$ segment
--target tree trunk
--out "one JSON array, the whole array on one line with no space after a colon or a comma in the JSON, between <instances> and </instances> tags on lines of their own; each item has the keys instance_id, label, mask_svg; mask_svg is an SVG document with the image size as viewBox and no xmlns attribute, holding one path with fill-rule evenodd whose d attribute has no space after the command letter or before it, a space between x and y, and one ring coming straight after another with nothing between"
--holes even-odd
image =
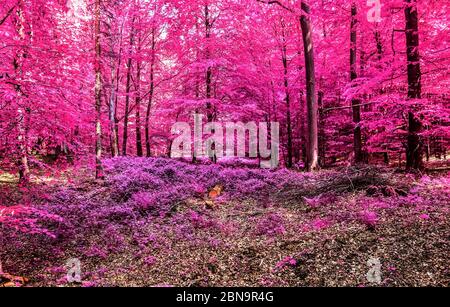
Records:
<instances>
[{"instance_id":1,"label":"tree trunk","mask_svg":"<svg viewBox=\"0 0 450 307\"><path fill-rule=\"evenodd\" d=\"M155 53L156 51L155 28L154 26L152 29L152 34L151 53L152 51L150 70L150 88L147 108L146 112L145 127L145 133L146 153L147 157L151 157L150 135L149 131L150 129L149 124L150 126L150 114L153 100L154 92L154 85L155 87L154 80L155 58L156 54Z\"/></svg>"},{"instance_id":2,"label":"tree trunk","mask_svg":"<svg viewBox=\"0 0 450 307\"><path fill-rule=\"evenodd\" d=\"M307 154L307 171L313 171L319 169L318 152L318 110L315 89L315 78L314 55L312 35L311 21L309 16L310 12L310 7L306 2L302 1L301 5L304 13L300 18L301 27L304 46L304 51L306 75L307 103L308 131Z\"/></svg>"},{"instance_id":3,"label":"tree trunk","mask_svg":"<svg viewBox=\"0 0 450 307\"><path fill-rule=\"evenodd\" d=\"M205 77L206 87L207 109L207 118L208 122L212 122L214 118L213 109L211 102L208 100L212 98L212 70L210 66L208 65L206 73L206 79ZM210 37L211 33L211 28L212 26L209 19L209 9L208 5L205 5L205 33L206 43L209 44ZM209 59L210 55L209 47L207 45L206 52L206 59Z\"/></svg>"},{"instance_id":4,"label":"tree trunk","mask_svg":"<svg viewBox=\"0 0 450 307\"><path fill-rule=\"evenodd\" d=\"M212 97L212 69L208 64L205 81L206 83L206 94L207 104L206 102L207 121L208 123L213 122L215 118L215 110L210 100ZM206 59L210 58L209 42L211 34L212 25L209 18L209 8L206 4L204 8L205 18L205 35L207 47L206 48ZM217 161L217 157L215 152L211 158L211 159L215 164Z\"/></svg>"},{"instance_id":5,"label":"tree trunk","mask_svg":"<svg viewBox=\"0 0 450 307\"><path fill-rule=\"evenodd\" d=\"M121 78L120 77L120 72L122 65L123 40L123 32L124 24L123 22L121 27L120 34L120 43L119 54L117 70L116 75L116 93L120 92L119 91ZM115 99L115 113L114 126L116 137L116 144L118 155L120 155L120 151L119 130L119 122L120 120L118 116L118 96L120 96L116 94Z\"/></svg>"},{"instance_id":6,"label":"tree trunk","mask_svg":"<svg viewBox=\"0 0 450 307\"><path fill-rule=\"evenodd\" d=\"M104 179L103 171L101 159L102 151L102 142L101 119L101 91L102 87L101 72L101 57L100 34L100 0L96 0L95 5L95 66L95 105L96 115L95 119L96 125L96 179Z\"/></svg>"},{"instance_id":7,"label":"tree trunk","mask_svg":"<svg viewBox=\"0 0 450 307\"><path fill-rule=\"evenodd\" d=\"M363 162L362 147L362 139L360 123L361 119L360 100L352 98L352 108L354 127L354 153L355 163L359 163ZM350 69L351 81L354 81L357 77L357 65L356 61L357 57L357 48L356 50L357 35L356 31L357 21L356 17L357 13L357 8L355 3L353 3L351 9L351 32L350 36L351 40L350 53Z\"/></svg>"},{"instance_id":8,"label":"tree trunk","mask_svg":"<svg viewBox=\"0 0 450 307\"><path fill-rule=\"evenodd\" d=\"M25 184L29 183L30 179L30 171L28 161L28 139L30 120L30 110L27 106L25 109L19 106L19 116L18 125L19 133L18 137L20 158L18 162L19 176L19 184ZM22 100L22 94L18 92L18 97L19 101Z\"/></svg>"},{"instance_id":9,"label":"tree trunk","mask_svg":"<svg viewBox=\"0 0 450 307\"><path fill-rule=\"evenodd\" d=\"M306 169L308 164L307 143L308 143L307 138L307 134L305 122L302 117L300 126L301 142L301 154L302 160L304 164L304 166ZM304 97L304 93L300 91L300 112L301 116L306 118L306 102L303 97Z\"/></svg>"},{"instance_id":10,"label":"tree trunk","mask_svg":"<svg viewBox=\"0 0 450 307\"><path fill-rule=\"evenodd\" d=\"M406 5L405 10L406 27L405 31L406 35L407 58L408 92L408 99L421 99L421 75L419 49L418 19L417 4L416 0L405 0ZM421 169L423 166L423 148L422 141L419 134L422 129L422 125L419 119L414 115L413 111L409 111L408 116L408 131L406 155L406 167L408 170L415 169Z\"/></svg>"},{"instance_id":11,"label":"tree trunk","mask_svg":"<svg viewBox=\"0 0 450 307\"><path fill-rule=\"evenodd\" d=\"M115 102L115 109L114 128L115 138L116 144L114 145L117 150L117 155L120 155L119 136L119 119L117 115L118 105L118 96L116 93ZM117 93L118 91L118 87L117 85L116 92ZM120 79L119 77L118 80Z\"/></svg>"},{"instance_id":12,"label":"tree trunk","mask_svg":"<svg viewBox=\"0 0 450 307\"><path fill-rule=\"evenodd\" d=\"M120 60L121 53L119 50L119 58L117 66L117 69L114 69L114 58L113 54L114 54L113 42L111 32L110 34L111 39L110 43L111 47L110 53L111 51L111 83L110 88L111 86L111 92L109 102L109 120L111 140L111 153L112 157L116 157L119 155L118 142L118 138L116 126L117 117L116 114L117 107L116 106L117 88L115 84L117 79L119 78L119 69L121 61Z\"/></svg>"},{"instance_id":13,"label":"tree trunk","mask_svg":"<svg viewBox=\"0 0 450 307\"><path fill-rule=\"evenodd\" d=\"M28 138L30 114L31 112L29 108L25 106L24 96L26 96L24 92L21 84L23 73L23 62L27 57L27 53L25 49L27 45L25 41L26 37L25 25L26 25L23 0L18 2L16 29L23 45L20 47L14 59L13 65L18 77L18 83L14 87L17 95L18 107L17 111L18 113L18 142L19 158L17 162L19 173L19 184L27 184L30 179L30 171L28 161Z\"/></svg>"},{"instance_id":14,"label":"tree trunk","mask_svg":"<svg viewBox=\"0 0 450 307\"><path fill-rule=\"evenodd\" d=\"M281 21L282 31L282 57L284 81L285 96L286 106L286 112L287 134L287 157L286 166L291 169L293 165L293 154L292 131L291 114L290 97L289 90L288 71L287 54L287 50L285 32L285 26L283 21Z\"/></svg>"},{"instance_id":15,"label":"tree trunk","mask_svg":"<svg viewBox=\"0 0 450 307\"><path fill-rule=\"evenodd\" d=\"M141 69L141 62L137 61L135 86L136 94L135 102L136 114L136 144L137 156L142 158L143 154L142 138L141 129L141 119L140 115L141 103L140 89ZM138 54L140 53L141 49L141 38L139 35L138 50Z\"/></svg>"},{"instance_id":16,"label":"tree trunk","mask_svg":"<svg viewBox=\"0 0 450 307\"><path fill-rule=\"evenodd\" d=\"M379 69L382 69L382 64L381 62L383 54L383 46L380 33L377 28L377 30L375 32L375 38L377 49L377 58L379 63L378 64ZM389 151L387 151L383 153L384 157L384 161L386 165L390 165ZM369 108L372 108L372 105L370 105Z\"/></svg>"},{"instance_id":17,"label":"tree trunk","mask_svg":"<svg viewBox=\"0 0 450 307\"><path fill-rule=\"evenodd\" d=\"M125 156L127 155L128 129L129 113L129 105L131 85L132 62L132 58L131 57L134 41L134 30L133 26L134 22L134 17L133 17L131 30L130 31L130 38L129 53L127 63L127 70L126 91L125 106L124 123L123 138L122 151L122 155Z\"/></svg>"},{"instance_id":18,"label":"tree trunk","mask_svg":"<svg viewBox=\"0 0 450 307\"><path fill-rule=\"evenodd\" d=\"M326 141L325 135L324 114L324 102L323 100L324 96L324 92L322 91L318 91L318 97L319 119L319 164L322 168L326 166Z\"/></svg>"}]
</instances>

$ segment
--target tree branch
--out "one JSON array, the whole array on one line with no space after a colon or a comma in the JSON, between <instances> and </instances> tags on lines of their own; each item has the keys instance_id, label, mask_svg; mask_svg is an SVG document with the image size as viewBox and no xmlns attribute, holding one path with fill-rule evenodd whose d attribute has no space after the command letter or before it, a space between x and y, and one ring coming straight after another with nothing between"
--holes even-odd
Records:
<instances>
[{"instance_id":1,"label":"tree branch","mask_svg":"<svg viewBox=\"0 0 450 307\"><path fill-rule=\"evenodd\" d=\"M15 4L7 13L0 21L0 25L2 25L12 13L16 6Z\"/></svg>"},{"instance_id":2,"label":"tree branch","mask_svg":"<svg viewBox=\"0 0 450 307\"><path fill-rule=\"evenodd\" d=\"M258 2L271 5L271 4L275 4L288 11L292 13L297 14L297 12L293 9L285 5L279 1L277 0L255 0ZM309 15L310 13L310 7L305 1L301 1L301 10L305 13Z\"/></svg>"},{"instance_id":3,"label":"tree branch","mask_svg":"<svg viewBox=\"0 0 450 307\"><path fill-rule=\"evenodd\" d=\"M280 1L274 0L266 0L268 1L260 0L255 0L258 2L268 4L275 4L292 13L296 13L295 12L293 9L286 6L282 3Z\"/></svg>"},{"instance_id":4,"label":"tree branch","mask_svg":"<svg viewBox=\"0 0 450 307\"><path fill-rule=\"evenodd\" d=\"M323 112L327 112L335 110L346 109L350 109L354 107L358 107L370 105L377 103L375 102L368 102L370 103L365 103L356 105L342 106L338 107L334 107L323 109Z\"/></svg>"}]
</instances>

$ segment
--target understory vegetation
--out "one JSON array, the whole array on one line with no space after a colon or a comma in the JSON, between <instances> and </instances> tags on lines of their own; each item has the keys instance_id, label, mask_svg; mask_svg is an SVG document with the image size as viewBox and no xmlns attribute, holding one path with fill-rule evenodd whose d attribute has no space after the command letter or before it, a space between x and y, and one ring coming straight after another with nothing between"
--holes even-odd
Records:
<instances>
[{"instance_id":1,"label":"understory vegetation","mask_svg":"<svg viewBox=\"0 0 450 307\"><path fill-rule=\"evenodd\" d=\"M161 158L115 158L105 161L105 181L86 180L87 176L75 176L68 171L52 181L35 181L25 192L13 185L2 184L1 202L11 204L29 204L27 212L2 212L2 227L1 258L3 270L15 276L24 276L27 285L85 286L373 286L366 277L371 257L381 261L381 286L444 286L449 284L449 228L448 201L450 192L448 176L414 176L391 169L366 166L321 171L313 174L287 170L265 170L248 167L233 167L228 165L192 164ZM81 261L82 283L68 283L66 262L73 257Z\"/></svg>"}]
</instances>

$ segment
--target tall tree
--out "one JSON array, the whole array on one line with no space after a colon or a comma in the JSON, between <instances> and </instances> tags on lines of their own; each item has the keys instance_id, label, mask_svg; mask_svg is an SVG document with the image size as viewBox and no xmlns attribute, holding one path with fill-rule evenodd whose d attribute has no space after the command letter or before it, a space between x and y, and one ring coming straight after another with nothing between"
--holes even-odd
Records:
<instances>
[{"instance_id":1,"label":"tall tree","mask_svg":"<svg viewBox=\"0 0 450 307\"><path fill-rule=\"evenodd\" d=\"M124 117L123 138L122 151L122 155L125 156L127 155L128 133L129 116L130 110L130 93L131 89L132 69L132 57L134 41L135 31L134 26L135 16L133 16L131 21L130 32L128 52L127 66L126 85L126 91L125 104Z\"/></svg>"},{"instance_id":2,"label":"tall tree","mask_svg":"<svg viewBox=\"0 0 450 307\"><path fill-rule=\"evenodd\" d=\"M113 2L110 7L111 12L108 15L107 25L109 42L110 78L109 86L110 90L108 114L109 112L109 120L111 155L113 157L119 156L119 143L117 109L120 74L121 63L122 58L123 40L122 36L123 30L123 22L118 33L114 33L115 29L114 27L118 19L116 15L114 14L117 9L117 3ZM117 38L118 36L119 46L118 52L115 51L115 46L117 42Z\"/></svg>"},{"instance_id":3,"label":"tall tree","mask_svg":"<svg viewBox=\"0 0 450 307\"><path fill-rule=\"evenodd\" d=\"M136 70L135 89L136 93L135 100L135 104L136 136L136 144L137 156L142 157L143 155L142 139L141 126L141 118L140 114L141 108L141 95L140 91L141 81L141 75L142 63L139 58L136 63ZM137 50L137 54L140 55L142 47L142 34L143 33L139 32L138 37Z\"/></svg>"},{"instance_id":4,"label":"tall tree","mask_svg":"<svg viewBox=\"0 0 450 307\"><path fill-rule=\"evenodd\" d=\"M293 165L293 150L292 135L291 108L291 104L289 88L288 69L287 47L286 36L286 27L285 23L283 19L281 19L281 37L282 35L281 49L283 68L283 80L285 93L286 111L287 136L287 157L286 166L291 169Z\"/></svg>"},{"instance_id":5,"label":"tall tree","mask_svg":"<svg viewBox=\"0 0 450 307\"><path fill-rule=\"evenodd\" d=\"M318 145L318 109L315 85L316 87L315 74L314 52L313 43L313 37L310 14L311 13L310 6L304 1L301 2L302 13L300 20L304 46L305 67L306 75L306 92L308 127L307 158L307 171L313 171L319 169L319 161L318 154L319 150Z\"/></svg>"},{"instance_id":6,"label":"tall tree","mask_svg":"<svg viewBox=\"0 0 450 307\"><path fill-rule=\"evenodd\" d=\"M319 169L319 157L318 134L318 110L316 90L315 69L313 38L313 34L310 13L311 15L311 9L309 4L305 1L301 1L300 27L301 27L304 49L305 68L306 80L306 100L308 125L307 150L307 162L306 169L309 171L313 171ZM295 14L295 10L285 5L279 1L272 1L256 0L259 2L270 4L275 4L281 7L285 10Z\"/></svg>"},{"instance_id":7,"label":"tall tree","mask_svg":"<svg viewBox=\"0 0 450 307\"><path fill-rule=\"evenodd\" d=\"M208 62L207 66L205 80L206 91L207 107L207 118L208 122L212 122L214 118L213 106L210 100L212 97L212 67ZM204 18L205 32L206 50L206 54L205 56L208 61L210 57L210 48L209 43L210 45L212 26L213 26L210 15L210 10L209 5L207 2L204 7Z\"/></svg>"},{"instance_id":8,"label":"tall tree","mask_svg":"<svg viewBox=\"0 0 450 307\"><path fill-rule=\"evenodd\" d=\"M354 127L353 137L354 143L354 155L355 163L360 163L363 161L362 148L362 139L360 121L361 123L361 106L360 108L361 100L352 97L352 108ZM351 14L350 37L350 78L353 83L357 78L357 22L357 7L355 2L353 0L351 8Z\"/></svg>"},{"instance_id":9,"label":"tall tree","mask_svg":"<svg viewBox=\"0 0 450 307\"><path fill-rule=\"evenodd\" d=\"M101 65L101 44L100 39L101 31L100 33L101 4L101 0L95 0L95 16L94 20L95 24L94 26L95 44L95 60L94 64L95 74L95 116L96 138L96 143L95 147L96 153L96 179L101 179L104 177L103 173L103 169L101 160L102 156L102 140L101 117L101 92L102 88Z\"/></svg>"},{"instance_id":10,"label":"tall tree","mask_svg":"<svg viewBox=\"0 0 450 307\"><path fill-rule=\"evenodd\" d=\"M408 85L408 99L421 99L421 74L419 50L418 14L417 1L415 0L405 0L405 11L406 29L405 27L406 39L407 65ZM419 134L422 128L422 125L419 118L417 118L411 109L408 113L408 133L406 157L406 165L407 169L419 169L423 167L423 145Z\"/></svg>"},{"instance_id":11,"label":"tall tree","mask_svg":"<svg viewBox=\"0 0 450 307\"><path fill-rule=\"evenodd\" d=\"M14 69L17 77L16 78L17 81L14 85L16 93L18 109L17 119L18 133L19 161L18 160L19 178L19 182L25 184L29 182L30 171L28 161L28 143L29 123L30 109L27 102L27 95L24 91L22 85L24 73L24 62L27 57L26 49L29 42L26 41L28 36L32 35L31 30L26 31L25 27L27 26L25 7L24 0L20 0L17 5L18 6L17 11L16 30L19 36L20 44L18 51L14 59Z\"/></svg>"},{"instance_id":12,"label":"tall tree","mask_svg":"<svg viewBox=\"0 0 450 307\"><path fill-rule=\"evenodd\" d=\"M150 118L151 110L153 102L155 86L155 79L156 45L156 37L155 39L156 31L156 26L153 24L151 32L151 49L150 72L150 87L148 101L146 110L145 125L145 137L146 153L147 157L151 157L151 151L150 130Z\"/></svg>"}]
</instances>

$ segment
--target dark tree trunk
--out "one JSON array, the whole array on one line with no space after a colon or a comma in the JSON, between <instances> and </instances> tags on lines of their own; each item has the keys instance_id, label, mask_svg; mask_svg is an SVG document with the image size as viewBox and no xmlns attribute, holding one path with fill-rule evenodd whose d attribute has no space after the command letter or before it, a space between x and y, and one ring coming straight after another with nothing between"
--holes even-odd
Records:
<instances>
[{"instance_id":1,"label":"dark tree trunk","mask_svg":"<svg viewBox=\"0 0 450 307\"><path fill-rule=\"evenodd\" d=\"M307 103L308 131L307 154L307 170L311 171L319 169L318 152L318 110L315 89L315 78L314 55L312 36L313 35L312 30L310 16L310 7L306 2L302 1L301 5L304 13L300 18L304 47L305 66L306 72Z\"/></svg>"},{"instance_id":2,"label":"dark tree trunk","mask_svg":"<svg viewBox=\"0 0 450 307\"><path fill-rule=\"evenodd\" d=\"M324 167L326 163L326 140L325 136L324 115L324 104L323 99L324 95L323 91L319 91L318 94L319 119L319 163L321 167Z\"/></svg>"},{"instance_id":3,"label":"dark tree trunk","mask_svg":"<svg viewBox=\"0 0 450 307\"><path fill-rule=\"evenodd\" d=\"M137 156L142 158L143 154L142 138L141 127L141 115L140 117L141 101L140 87L141 77L141 62L139 61L137 62L136 73L135 87L136 93L135 103L136 115L135 113L136 119L135 118L136 128L136 144ZM138 50L138 54L140 53L141 49L141 38L139 35Z\"/></svg>"},{"instance_id":4,"label":"dark tree trunk","mask_svg":"<svg viewBox=\"0 0 450 307\"><path fill-rule=\"evenodd\" d=\"M95 91L96 129L96 179L104 179L103 171L101 159L102 151L102 142L101 119L101 91L102 87L101 72L101 56L100 33L100 0L96 0L95 5L95 54Z\"/></svg>"},{"instance_id":5,"label":"dark tree trunk","mask_svg":"<svg viewBox=\"0 0 450 307\"><path fill-rule=\"evenodd\" d=\"M132 60L131 55L133 47L134 41L134 31L133 26L131 29L130 38L129 53L127 63L127 69L126 92L125 104L124 119L123 141L122 150L122 155L125 156L127 155L128 129L129 113L129 106L130 96L131 84L132 64ZM134 17L132 22L134 23Z\"/></svg>"},{"instance_id":6,"label":"dark tree trunk","mask_svg":"<svg viewBox=\"0 0 450 307\"><path fill-rule=\"evenodd\" d=\"M354 127L354 131L353 135L354 141L354 149L355 163L359 163L363 162L362 145L362 137L360 124L361 118L361 103L359 99L352 99L352 108ZM350 71L351 81L357 80L357 50L356 46L357 38L357 34L356 29L357 25L357 21L356 17L357 13L357 8L355 3L353 3L351 9L351 24L350 39L351 43L350 50Z\"/></svg>"},{"instance_id":7,"label":"dark tree trunk","mask_svg":"<svg viewBox=\"0 0 450 307\"><path fill-rule=\"evenodd\" d=\"M23 106L25 102L22 97L27 96L24 92L21 84L23 73L23 63L27 56L26 47L20 48L15 57L13 62L14 68L18 76L19 83L15 84L14 87L17 94L18 104L18 142L19 158L17 162L19 174L19 184L25 184L29 183L30 177L30 172L28 160L28 136L30 125L30 121L31 111L29 107ZM32 33L25 30L26 23L24 11L24 3L22 0L18 2L16 29L23 44L25 46L26 33Z\"/></svg>"},{"instance_id":8,"label":"dark tree trunk","mask_svg":"<svg viewBox=\"0 0 450 307\"><path fill-rule=\"evenodd\" d=\"M120 155L119 136L119 128L118 107L118 95L120 83L120 70L122 61L123 43L123 39L122 35L123 31L122 27L120 34L120 41L119 56L117 69L116 74L116 80L115 91L116 93L114 107L115 105L115 110L114 115L115 113L114 122L114 129L116 145L115 146L117 149L117 154Z\"/></svg>"},{"instance_id":9,"label":"dark tree trunk","mask_svg":"<svg viewBox=\"0 0 450 307\"><path fill-rule=\"evenodd\" d=\"M153 26L152 33L152 53L150 71L150 88L147 108L146 112L145 125L145 135L146 153L147 157L151 157L150 131L150 114L153 100L154 92L154 86L155 88L154 79L155 58L156 46L155 33L155 29Z\"/></svg>"},{"instance_id":10,"label":"dark tree trunk","mask_svg":"<svg viewBox=\"0 0 450 307\"><path fill-rule=\"evenodd\" d=\"M213 105L210 100L212 97L212 68L208 65L206 73L206 79L205 77L206 85L206 97L207 101L206 105L207 119L208 123L215 121L215 109ZM211 35L212 24L209 17L209 9L208 5L205 5L205 36L207 45L206 50L206 58L209 59L210 57L209 42ZM214 163L217 162L217 157L215 153L211 158Z\"/></svg>"},{"instance_id":11,"label":"dark tree trunk","mask_svg":"<svg viewBox=\"0 0 450 307\"><path fill-rule=\"evenodd\" d=\"M132 60L133 59L129 58L127 64L127 70L126 91L125 105L124 118L124 123L123 138L122 151L122 155L125 156L127 155L127 150L128 132L129 110L130 91L131 87L131 70Z\"/></svg>"},{"instance_id":12,"label":"dark tree trunk","mask_svg":"<svg viewBox=\"0 0 450 307\"><path fill-rule=\"evenodd\" d=\"M293 152L292 131L291 112L290 97L289 88L288 73L287 50L285 32L285 26L283 21L281 21L282 31L282 61L283 65L284 87L285 91L286 111L287 136L287 156L286 167L292 168L293 164Z\"/></svg>"},{"instance_id":13,"label":"dark tree trunk","mask_svg":"<svg viewBox=\"0 0 450 307\"><path fill-rule=\"evenodd\" d=\"M207 118L208 122L212 122L214 119L213 108L211 102L208 100L212 98L212 70L210 66L208 66L206 73L206 79L205 77L206 85L206 97L208 101L207 102ZM208 5L205 5L205 36L207 44L209 44L209 40L211 35L211 28L212 26L209 17L209 9ZM206 58L209 59L210 55L210 51L208 46L207 45L206 52Z\"/></svg>"},{"instance_id":14,"label":"dark tree trunk","mask_svg":"<svg viewBox=\"0 0 450 307\"><path fill-rule=\"evenodd\" d=\"M115 109L114 128L116 137L115 138L116 143L115 147L117 148L117 154L120 155L119 128L119 119L117 114L118 110L118 96L116 93L115 101ZM119 82L120 78L118 77L119 75L119 70L117 74L117 79L116 92L117 94L119 90Z\"/></svg>"},{"instance_id":15,"label":"dark tree trunk","mask_svg":"<svg viewBox=\"0 0 450 307\"><path fill-rule=\"evenodd\" d=\"M375 36L376 44L377 48L377 52L378 60L380 61L382 57L383 51L383 47L381 39L381 35L379 31L377 30L376 29Z\"/></svg>"},{"instance_id":16,"label":"dark tree trunk","mask_svg":"<svg viewBox=\"0 0 450 307\"><path fill-rule=\"evenodd\" d=\"M384 159L384 163L387 165L391 164L390 163L389 154L388 152L384 152L383 155Z\"/></svg>"},{"instance_id":17,"label":"dark tree trunk","mask_svg":"<svg viewBox=\"0 0 450 307\"><path fill-rule=\"evenodd\" d=\"M406 5L405 10L406 27L405 31L406 35L407 61L408 87L408 99L421 99L421 75L419 49L418 18L417 5L416 0L405 0ZM422 129L422 125L419 119L414 115L413 111L409 111L408 116L408 131L406 155L406 167L408 170L415 169L421 169L423 166L423 145L419 134Z\"/></svg>"},{"instance_id":18,"label":"dark tree trunk","mask_svg":"<svg viewBox=\"0 0 450 307\"><path fill-rule=\"evenodd\" d=\"M19 144L20 157L19 162L19 184L28 184L30 180L30 170L28 161L29 149L29 141L28 137L29 135L30 121L31 111L29 107L24 108L20 108L19 113L19 140L18 138ZM21 94L18 94L18 97L21 97Z\"/></svg>"},{"instance_id":19,"label":"dark tree trunk","mask_svg":"<svg viewBox=\"0 0 450 307\"><path fill-rule=\"evenodd\" d=\"M376 29L375 36L376 43L377 49L377 53L378 65L381 70L382 67L382 63L381 63L383 52L383 46L380 32L377 30ZM387 151L383 153L384 157L384 161L386 165L389 165L390 163L389 152Z\"/></svg>"},{"instance_id":20,"label":"dark tree trunk","mask_svg":"<svg viewBox=\"0 0 450 307\"><path fill-rule=\"evenodd\" d=\"M109 33L110 41L110 48L111 58L110 62L111 68L111 86L110 84L111 92L109 102L109 119L111 142L111 153L112 157L116 157L119 155L118 140L117 128L116 130L117 114L116 115L117 108L116 104L117 102L117 95L118 89L116 85L117 81L119 78L121 59L121 53L122 47L120 43L118 62L116 70L114 69L115 61L113 44L114 44L111 33Z\"/></svg>"}]
</instances>

